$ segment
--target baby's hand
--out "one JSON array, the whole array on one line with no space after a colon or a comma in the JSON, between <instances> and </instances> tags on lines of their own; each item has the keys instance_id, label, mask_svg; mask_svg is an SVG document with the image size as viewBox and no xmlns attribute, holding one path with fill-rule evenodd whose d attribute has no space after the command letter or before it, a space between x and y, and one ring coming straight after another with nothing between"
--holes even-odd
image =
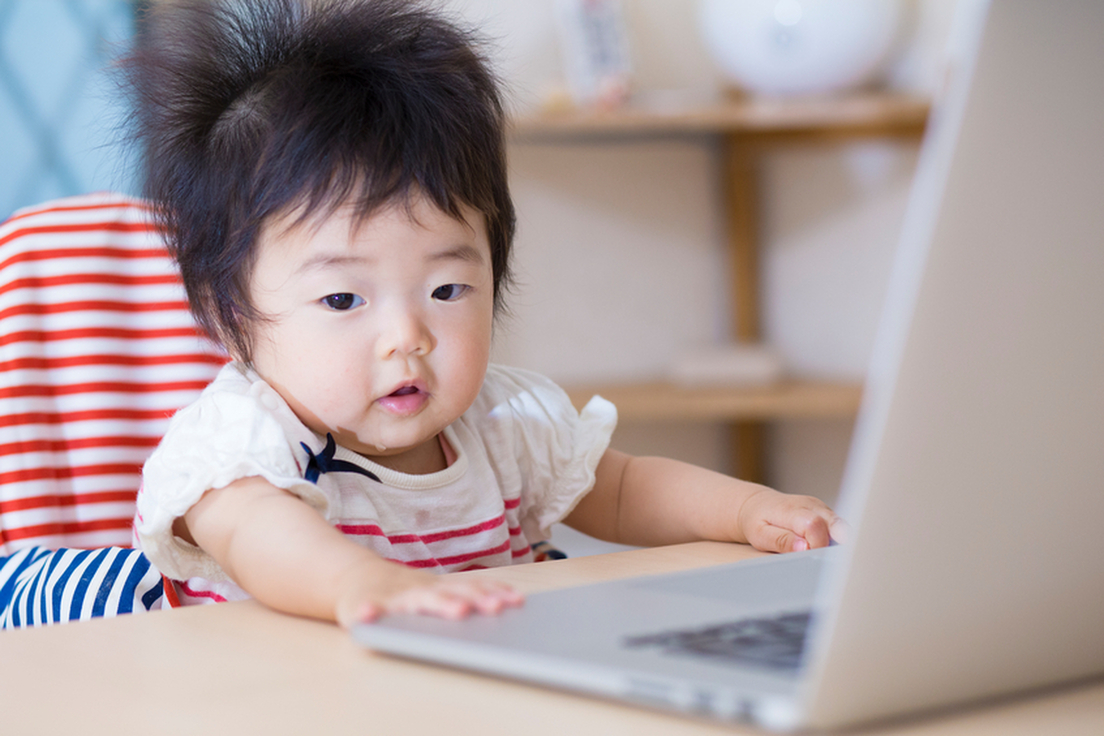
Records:
<instances>
[{"instance_id":1,"label":"baby's hand","mask_svg":"<svg viewBox=\"0 0 1104 736\"><path fill-rule=\"evenodd\" d=\"M460 619L472 614L496 615L510 607L520 606L525 598L506 583L465 576L437 575L395 565L382 580L377 576L358 580L344 589L338 602L336 616L339 624L345 628L360 623L373 621L386 614L411 613L432 615L450 619Z\"/></svg>"},{"instance_id":2,"label":"baby's hand","mask_svg":"<svg viewBox=\"0 0 1104 736\"><path fill-rule=\"evenodd\" d=\"M768 489L762 489L745 500L739 511L738 524L743 536L749 544L760 550L770 552L790 552L828 546L832 540L839 542L845 541L849 527L827 505L815 497L784 494Z\"/></svg>"}]
</instances>

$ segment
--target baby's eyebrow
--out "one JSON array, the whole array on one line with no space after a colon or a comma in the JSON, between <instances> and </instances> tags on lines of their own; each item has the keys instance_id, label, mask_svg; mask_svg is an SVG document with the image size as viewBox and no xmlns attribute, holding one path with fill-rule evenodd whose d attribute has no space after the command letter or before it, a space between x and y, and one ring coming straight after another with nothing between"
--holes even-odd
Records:
<instances>
[{"instance_id":1,"label":"baby's eyebrow","mask_svg":"<svg viewBox=\"0 0 1104 736\"><path fill-rule=\"evenodd\" d=\"M359 256L321 253L312 256L299 265L299 270L310 270L340 267L352 264L362 263L366 260Z\"/></svg>"},{"instance_id":2,"label":"baby's eyebrow","mask_svg":"<svg viewBox=\"0 0 1104 736\"><path fill-rule=\"evenodd\" d=\"M430 262L449 260L459 260L468 262L478 265L483 265L485 261L483 254L479 249L469 244L461 244L456 246L434 253L427 258Z\"/></svg>"}]
</instances>

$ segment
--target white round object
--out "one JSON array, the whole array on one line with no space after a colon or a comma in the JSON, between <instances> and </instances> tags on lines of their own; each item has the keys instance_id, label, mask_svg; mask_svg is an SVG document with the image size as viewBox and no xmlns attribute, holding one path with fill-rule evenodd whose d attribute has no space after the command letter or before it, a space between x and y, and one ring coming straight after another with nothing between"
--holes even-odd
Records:
<instances>
[{"instance_id":1,"label":"white round object","mask_svg":"<svg viewBox=\"0 0 1104 736\"><path fill-rule=\"evenodd\" d=\"M904 14L901 0L700 0L699 14L702 36L713 59L730 81L749 91L767 95L818 94L856 87L872 80L882 69L895 44Z\"/></svg>"}]
</instances>

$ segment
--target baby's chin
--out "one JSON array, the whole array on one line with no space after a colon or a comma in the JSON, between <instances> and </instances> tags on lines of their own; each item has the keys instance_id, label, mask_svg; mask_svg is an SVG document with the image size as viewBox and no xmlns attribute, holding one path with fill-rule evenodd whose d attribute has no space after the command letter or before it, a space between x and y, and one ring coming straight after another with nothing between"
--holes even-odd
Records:
<instances>
[{"instance_id":1,"label":"baby's chin","mask_svg":"<svg viewBox=\"0 0 1104 736\"><path fill-rule=\"evenodd\" d=\"M390 436L383 436L378 432L362 428L360 430L335 421L336 427L327 422L314 419L314 421L303 421L311 430L323 438L328 434L332 436L337 445L372 460L404 454L436 438L436 432L427 437L422 432L412 436L399 436L393 432Z\"/></svg>"},{"instance_id":2,"label":"baby's chin","mask_svg":"<svg viewBox=\"0 0 1104 736\"><path fill-rule=\"evenodd\" d=\"M443 470L446 465L442 449L436 433L434 435L415 444L401 444L389 447L383 444L356 442L344 446L383 467L410 474L427 474Z\"/></svg>"},{"instance_id":3,"label":"baby's chin","mask_svg":"<svg viewBox=\"0 0 1104 736\"><path fill-rule=\"evenodd\" d=\"M373 460L400 455L415 449L421 442L412 445L408 443L396 442L388 442L382 439L376 439L362 440L353 435L345 433L333 433L335 440L337 444L366 458Z\"/></svg>"}]
</instances>

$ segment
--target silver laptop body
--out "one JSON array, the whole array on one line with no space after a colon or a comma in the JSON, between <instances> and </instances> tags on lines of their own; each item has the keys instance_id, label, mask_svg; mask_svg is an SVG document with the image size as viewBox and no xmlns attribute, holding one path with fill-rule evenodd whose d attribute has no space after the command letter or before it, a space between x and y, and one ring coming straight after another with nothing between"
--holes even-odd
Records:
<instances>
[{"instance_id":1,"label":"silver laptop body","mask_svg":"<svg viewBox=\"0 0 1104 736\"><path fill-rule=\"evenodd\" d=\"M994 0L961 7L959 30L968 42L929 126L843 485L840 510L856 529L848 545L665 576L633 579L531 595L524 609L454 623L425 617L395 617L354 630L358 642L380 651L722 719L748 720L771 729L830 728L1104 674L1104 558L1098 543L1104 512L1104 42L1104 4L1096 0ZM795 660L792 645L767 645L767 654L746 662L740 643L772 628L776 613L809 626Z\"/></svg>"}]
</instances>

